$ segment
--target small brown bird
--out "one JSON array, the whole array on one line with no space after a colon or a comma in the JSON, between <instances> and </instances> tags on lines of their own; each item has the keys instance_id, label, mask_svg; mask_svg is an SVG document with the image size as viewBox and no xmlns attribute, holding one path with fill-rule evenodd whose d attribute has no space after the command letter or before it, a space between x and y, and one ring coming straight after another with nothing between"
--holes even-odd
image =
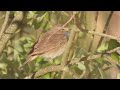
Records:
<instances>
[{"instance_id":1,"label":"small brown bird","mask_svg":"<svg viewBox=\"0 0 120 90\"><path fill-rule=\"evenodd\" d=\"M54 27L49 31L41 35L39 39L35 45L34 46L30 53L28 55L27 59L20 68L22 67L29 62L35 59L36 57L41 56L45 58L52 59L58 56L59 56L64 52L66 44L68 40L68 28L62 28L62 27L61 25L57 25Z\"/></svg>"}]
</instances>

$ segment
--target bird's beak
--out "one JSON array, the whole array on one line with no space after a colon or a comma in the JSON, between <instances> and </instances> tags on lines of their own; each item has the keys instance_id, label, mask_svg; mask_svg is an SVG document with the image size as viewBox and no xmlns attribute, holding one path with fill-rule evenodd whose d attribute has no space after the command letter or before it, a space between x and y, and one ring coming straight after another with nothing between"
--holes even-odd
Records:
<instances>
[{"instance_id":1,"label":"bird's beak","mask_svg":"<svg viewBox=\"0 0 120 90\"><path fill-rule=\"evenodd\" d=\"M69 31L69 29L68 28L64 28L64 31Z\"/></svg>"}]
</instances>

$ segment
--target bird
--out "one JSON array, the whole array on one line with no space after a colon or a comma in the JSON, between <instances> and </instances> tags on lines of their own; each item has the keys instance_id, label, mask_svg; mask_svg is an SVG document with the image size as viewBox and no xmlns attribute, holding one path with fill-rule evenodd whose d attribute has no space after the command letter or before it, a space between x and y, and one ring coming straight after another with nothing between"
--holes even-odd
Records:
<instances>
[{"instance_id":1,"label":"bird","mask_svg":"<svg viewBox=\"0 0 120 90\"><path fill-rule=\"evenodd\" d=\"M63 54L63 53L65 49L65 47L67 43L69 36L69 29L64 27L61 26L63 25L58 24L60 25L55 25L52 29L44 33L40 36L38 40L35 44L32 49L29 53L27 57L27 59L19 69L23 67L25 65L33 60L37 57L40 56L44 58L51 59L53 59Z\"/></svg>"}]
</instances>

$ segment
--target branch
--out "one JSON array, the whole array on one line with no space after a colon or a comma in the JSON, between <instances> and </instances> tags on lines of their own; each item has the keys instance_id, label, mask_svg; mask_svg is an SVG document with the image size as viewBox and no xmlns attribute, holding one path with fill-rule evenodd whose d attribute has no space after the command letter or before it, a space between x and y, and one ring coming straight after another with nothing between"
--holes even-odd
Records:
<instances>
[{"instance_id":1,"label":"branch","mask_svg":"<svg viewBox=\"0 0 120 90\"><path fill-rule=\"evenodd\" d=\"M31 79L32 77L37 78L41 76L50 72L57 72L62 71L67 73L73 76L73 78L77 79L82 76L77 75L75 72L73 72L70 70L69 69L67 66L64 67L60 65L53 65L51 66L46 67L42 69L41 69L35 73L31 74L30 75L25 77L24 79Z\"/></svg>"},{"instance_id":2,"label":"branch","mask_svg":"<svg viewBox=\"0 0 120 90\"><path fill-rule=\"evenodd\" d=\"M16 11L16 13L14 14L16 14L14 18L9 26L5 31L0 40L0 54L2 52L6 45L9 40L16 31L18 28L18 23L21 22L22 18L23 20L23 12L21 11Z\"/></svg>"},{"instance_id":3,"label":"branch","mask_svg":"<svg viewBox=\"0 0 120 90\"><path fill-rule=\"evenodd\" d=\"M49 66L45 68L41 69L35 73L34 78L36 78L47 73L52 72L58 71L62 71L62 69L63 69L61 65L57 65L53 66Z\"/></svg>"},{"instance_id":4,"label":"branch","mask_svg":"<svg viewBox=\"0 0 120 90\"><path fill-rule=\"evenodd\" d=\"M75 17L76 13L74 10L72 17L71 15L71 18L61 27L63 28Z\"/></svg>"},{"instance_id":5,"label":"branch","mask_svg":"<svg viewBox=\"0 0 120 90\"><path fill-rule=\"evenodd\" d=\"M105 34L92 31L88 31L88 33L101 36L104 37L111 39L113 39L119 42L120 42L120 38L109 35Z\"/></svg>"},{"instance_id":6,"label":"branch","mask_svg":"<svg viewBox=\"0 0 120 90\"><path fill-rule=\"evenodd\" d=\"M69 56L70 50L72 46L73 42L72 44L75 34L75 30L72 29L70 33L71 33L69 37L68 43L67 43L65 51L62 57L61 64L63 67L67 64L67 61L68 57L66 56ZM73 12L73 14L69 20L61 27L63 27L69 23L75 16L77 12ZM65 73L64 70L61 76L61 79L63 79L65 75L66 71Z\"/></svg>"},{"instance_id":7,"label":"branch","mask_svg":"<svg viewBox=\"0 0 120 90\"><path fill-rule=\"evenodd\" d=\"M80 59L81 58L77 58L71 61L69 64L74 65L72 64L76 64L82 61L88 61L96 59L101 57L103 55L101 54L97 54L99 55L86 56L85 56Z\"/></svg>"},{"instance_id":8,"label":"branch","mask_svg":"<svg viewBox=\"0 0 120 90\"><path fill-rule=\"evenodd\" d=\"M4 32L9 19L10 11L7 11L6 14L4 22L0 31L0 40Z\"/></svg>"},{"instance_id":9,"label":"branch","mask_svg":"<svg viewBox=\"0 0 120 90\"><path fill-rule=\"evenodd\" d=\"M69 64L73 64L71 65L79 63L81 61L87 61L94 60L98 58L100 58L103 54L107 55L105 54L110 54L119 50L120 50L120 47L117 47L113 49L108 51L98 53L98 54L90 56L84 56L80 59L81 58L77 58L71 61Z\"/></svg>"},{"instance_id":10,"label":"branch","mask_svg":"<svg viewBox=\"0 0 120 90\"><path fill-rule=\"evenodd\" d=\"M65 71L66 73L70 74L73 78L74 79L79 79L80 77L77 73L72 71L72 70L69 69Z\"/></svg>"},{"instance_id":11,"label":"branch","mask_svg":"<svg viewBox=\"0 0 120 90\"><path fill-rule=\"evenodd\" d=\"M91 34L96 35L100 35L98 36L105 37L111 39L113 39L119 42L120 44L120 38L109 35L102 33L100 33L93 31L81 28L79 28L80 31Z\"/></svg>"},{"instance_id":12,"label":"branch","mask_svg":"<svg viewBox=\"0 0 120 90\"><path fill-rule=\"evenodd\" d=\"M75 31L73 28L70 33L70 36L68 41L66 47L65 51L62 57L61 64L63 66L65 66L67 62L67 57L70 51L70 49L72 45L73 39L74 39Z\"/></svg>"},{"instance_id":13,"label":"branch","mask_svg":"<svg viewBox=\"0 0 120 90\"><path fill-rule=\"evenodd\" d=\"M71 70L66 66L65 65L65 69L61 77L61 79L64 79L65 73L67 73L73 77L73 79L81 79L84 75L86 71L84 70L82 74L80 75L78 75L75 71Z\"/></svg>"},{"instance_id":14,"label":"branch","mask_svg":"<svg viewBox=\"0 0 120 90\"><path fill-rule=\"evenodd\" d=\"M109 54L117 51L120 50L120 47L117 47L113 49L106 52L107 53Z\"/></svg>"}]
</instances>

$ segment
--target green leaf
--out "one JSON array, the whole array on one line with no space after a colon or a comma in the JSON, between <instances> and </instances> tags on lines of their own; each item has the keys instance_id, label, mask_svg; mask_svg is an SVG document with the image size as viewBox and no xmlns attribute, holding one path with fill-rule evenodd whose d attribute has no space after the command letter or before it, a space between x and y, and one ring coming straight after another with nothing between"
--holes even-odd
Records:
<instances>
[{"instance_id":1,"label":"green leaf","mask_svg":"<svg viewBox=\"0 0 120 90\"><path fill-rule=\"evenodd\" d=\"M54 62L56 65L60 64L61 60L59 59L55 59Z\"/></svg>"},{"instance_id":2,"label":"green leaf","mask_svg":"<svg viewBox=\"0 0 120 90\"><path fill-rule=\"evenodd\" d=\"M38 63L42 61L43 59L43 58L39 56L34 59L38 60L35 62Z\"/></svg>"},{"instance_id":3,"label":"green leaf","mask_svg":"<svg viewBox=\"0 0 120 90\"><path fill-rule=\"evenodd\" d=\"M78 68L83 71L87 69L86 68L84 64L82 63L78 63Z\"/></svg>"},{"instance_id":4,"label":"green leaf","mask_svg":"<svg viewBox=\"0 0 120 90\"><path fill-rule=\"evenodd\" d=\"M37 15L35 13L37 12L35 11L29 11L27 17L27 19L30 19L34 17L34 15Z\"/></svg>"},{"instance_id":5,"label":"green leaf","mask_svg":"<svg viewBox=\"0 0 120 90\"><path fill-rule=\"evenodd\" d=\"M42 76L42 78L47 79L52 79L50 77L50 73L47 74Z\"/></svg>"},{"instance_id":6,"label":"green leaf","mask_svg":"<svg viewBox=\"0 0 120 90\"><path fill-rule=\"evenodd\" d=\"M27 24L31 26L33 22L33 19L32 19L28 21Z\"/></svg>"},{"instance_id":7,"label":"green leaf","mask_svg":"<svg viewBox=\"0 0 120 90\"><path fill-rule=\"evenodd\" d=\"M96 61L101 64L103 63L103 58L97 58Z\"/></svg>"},{"instance_id":8,"label":"green leaf","mask_svg":"<svg viewBox=\"0 0 120 90\"><path fill-rule=\"evenodd\" d=\"M110 50L120 46L120 45L116 40L112 40L112 39L108 42L109 44L108 49Z\"/></svg>"},{"instance_id":9,"label":"green leaf","mask_svg":"<svg viewBox=\"0 0 120 90\"><path fill-rule=\"evenodd\" d=\"M41 22L42 20L48 13L47 12L41 16L37 18L37 22Z\"/></svg>"},{"instance_id":10,"label":"green leaf","mask_svg":"<svg viewBox=\"0 0 120 90\"><path fill-rule=\"evenodd\" d=\"M107 50L108 48L108 43L102 43L97 50L97 52L101 52Z\"/></svg>"},{"instance_id":11,"label":"green leaf","mask_svg":"<svg viewBox=\"0 0 120 90\"><path fill-rule=\"evenodd\" d=\"M7 64L3 63L0 63L0 67L2 74L7 74Z\"/></svg>"},{"instance_id":12,"label":"green leaf","mask_svg":"<svg viewBox=\"0 0 120 90\"><path fill-rule=\"evenodd\" d=\"M115 52L111 54L111 58L116 61L119 61L119 55Z\"/></svg>"}]
</instances>

